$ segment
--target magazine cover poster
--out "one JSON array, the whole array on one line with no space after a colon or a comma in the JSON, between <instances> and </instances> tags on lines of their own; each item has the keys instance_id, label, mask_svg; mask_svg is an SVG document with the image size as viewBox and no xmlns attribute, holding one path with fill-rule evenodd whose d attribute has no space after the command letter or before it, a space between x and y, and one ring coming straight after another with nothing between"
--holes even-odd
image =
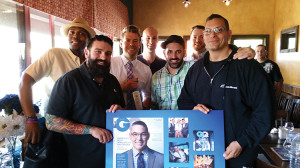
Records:
<instances>
[{"instance_id":1,"label":"magazine cover poster","mask_svg":"<svg viewBox=\"0 0 300 168\"><path fill-rule=\"evenodd\" d=\"M223 111L219 110L212 110L209 114L205 114L197 110L119 110L114 113L107 112L106 127L112 134L113 138L110 142L106 143L106 167L113 168L133 168L137 167L158 168L190 168L194 167L199 168L207 167L211 168L216 167L221 168L225 168L225 160L222 154L225 152L224 129L224 122Z\"/></svg>"},{"instance_id":2,"label":"magazine cover poster","mask_svg":"<svg viewBox=\"0 0 300 168\"><path fill-rule=\"evenodd\" d=\"M163 162L164 145L163 136L163 118L122 118L117 118L113 118L114 125L113 132L113 149L114 147L113 154L113 163L115 163L112 168L134 168L133 164L131 165L129 161L135 159L131 156L136 153L138 156L138 149L145 148L147 149L147 155L149 162L152 156L156 158L156 154L161 154L162 158L162 164Z\"/></svg>"}]
</instances>

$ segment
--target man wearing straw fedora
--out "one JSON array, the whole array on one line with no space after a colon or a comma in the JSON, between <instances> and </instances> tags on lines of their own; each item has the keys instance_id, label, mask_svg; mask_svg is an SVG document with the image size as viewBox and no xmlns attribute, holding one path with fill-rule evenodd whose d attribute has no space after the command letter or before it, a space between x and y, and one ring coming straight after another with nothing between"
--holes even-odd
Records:
<instances>
[{"instance_id":1,"label":"man wearing straw fedora","mask_svg":"<svg viewBox=\"0 0 300 168\"><path fill-rule=\"evenodd\" d=\"M69 45L69 49L58 48L54 48L50 49L43 55L37 60L28 67L23 73L19 88L20 94L20 100L25 117L26 115L26 120L30 120L30 122L26 122L25 135L25 141L34 144L40 142L40 128L38 124L35 112L34 112L32 96L32 86L41 79L45 77L50 77L51 81L50 86L47 90L47 96L49 97L53 86L57 79L67 72L80 66L85 60L84 50L89 39L95 36L95 32L88 24L83 18L76 18L70 23L68 23L62 26L60 30L63 35L68 38Z\"/></svg>"}]
</instances>

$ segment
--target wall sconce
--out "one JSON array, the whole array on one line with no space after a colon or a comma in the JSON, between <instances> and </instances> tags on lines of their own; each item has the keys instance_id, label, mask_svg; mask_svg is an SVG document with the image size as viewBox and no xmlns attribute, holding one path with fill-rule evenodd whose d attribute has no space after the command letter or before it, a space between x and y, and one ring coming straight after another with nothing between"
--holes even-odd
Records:
<instances>
[{"instance_id":1,"label":"wall sconce","mask_svg":"<svg viewBox=\"0 0 300 168\"><path fill-rule=\"evenodd\" d=\"M181 3L183 3L185 8L186 8L192 3L187 0L186 0Z\"/></svg>"},{"instance_id":2,"label":"wall sconce","mask_svg":"<svg viewBox=\"0 0 300 168\"><path fill-rule=\"evenodd\" d=\"M226 6L230 6L229 5L232 0L223 0L222 2L226 4Z\"/></svg>"}]
</instances>

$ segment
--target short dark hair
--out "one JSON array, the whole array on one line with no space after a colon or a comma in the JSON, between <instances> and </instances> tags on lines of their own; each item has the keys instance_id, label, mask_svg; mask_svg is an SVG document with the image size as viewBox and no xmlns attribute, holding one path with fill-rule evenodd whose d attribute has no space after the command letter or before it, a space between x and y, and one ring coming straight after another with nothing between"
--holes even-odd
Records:
<instances>
[{"instance_id":1,"label":"short dark hair","mask_svg":"<svg viewBox=\"0 0 300 168\"><path fill-rule=\"evenodd\" d=\"M131 128L135 125L140 125L144 127L147 133L149 133L148 130L148 128L146 124L142 121L137 121L133 122L130 128L131 131Z\"/></svg>"},{"instance_id":2,"label":"short dark hair","mask_svg":"<svg viewBox=\"0 0 300 168\"><path fill-rule=\"evenodd\" d=\"M87 42L87 49L90 49L92 46L93 42L97 40L98 41L102 41L106 42L110 45L111 45L112 48L113 46L113 41L108 37L104 35L96 35L92 38L88 40L90 41Z\"/></svg>"},{"instance_id":3,"label":"short dark hair","mask_svg":"<svg viewBox=\"0 0 300 168\"><path fill-rule=\"evenodd\" d=\"M191 28L191 33L189 34L192 34L193 30L196 29L203 29L204 31L205 27L201 25L196 25Z\"/></svg>"},{"instance_id":4,"label":"short dark hair","mask_svg":"<svg viewBox=\"0 0 300 168\"><path fill-rule=\"evenodd\" d=\"M140 40L141 35L140 30L137 26L134 25L130 25L126 27L122 30L121 37L122 40L124 38L124 34L128 32L134 33L138 35L138 36Z\"/></svg>"},{"instance_id":5,"label":"short dark hair","mask_svg":"<svg viewBox=\"0 0 300 168\"><path fill-rule=\"evenodd\" d=\"M257 45L257 47L264 47L265 50L267 50L266 46L262 44L258 44L260 45Z\"/></svg>"},{"instance_id":6,"label":"short dark hair","mask_svg":"<svg viewBox=\"0 0 300 168\"><path fill-rule=\"evenodd\" d=\"M211 20L217 18L223 19L225 24L225 27L228 32L229 28L229 24L227 19L226 19L222 16L218 14L212 14L206 19L206 23Z\"/></svg>"},{"instance_id":7,"label":"short dark hair","mask_svg":"<svg viewBox=\"0 0 300 168\"><path fill-rule=\"evenodd\" d=\"M185 43L182 37L177 35L172 35L168 37L165 41L161 43L161 47L164 49L166 49L166 46L170 43L177 43L181 45L182 45L182 46L185 50Z\"/></svg>"}]
</instances>

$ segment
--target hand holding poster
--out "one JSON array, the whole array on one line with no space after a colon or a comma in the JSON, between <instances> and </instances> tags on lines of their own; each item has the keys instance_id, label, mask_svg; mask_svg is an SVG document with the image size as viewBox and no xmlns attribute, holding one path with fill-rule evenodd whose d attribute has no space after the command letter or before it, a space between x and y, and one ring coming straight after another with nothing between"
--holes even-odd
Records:
<instances>
[{"instance_id":1,"label":"hand holding poster","mask_svg":"<svg viewBox=\"0 0 300 168\"><path fill-rule=\"evenodd\" d=\"M141 165L150 168L192 167L199 168L204 166L209 167L225 167L225 161L222 155L225 151L224 138L224 132L223 111L212 111L206 115L199 111L185 110L178 110L174 111L168 110L151 110L147 111L143 110L121 110L114 113L107 113L107 129L113 132L113 140L106 145L106 167L119 168L133 168Z\"/></svg>"}]
</instances>

